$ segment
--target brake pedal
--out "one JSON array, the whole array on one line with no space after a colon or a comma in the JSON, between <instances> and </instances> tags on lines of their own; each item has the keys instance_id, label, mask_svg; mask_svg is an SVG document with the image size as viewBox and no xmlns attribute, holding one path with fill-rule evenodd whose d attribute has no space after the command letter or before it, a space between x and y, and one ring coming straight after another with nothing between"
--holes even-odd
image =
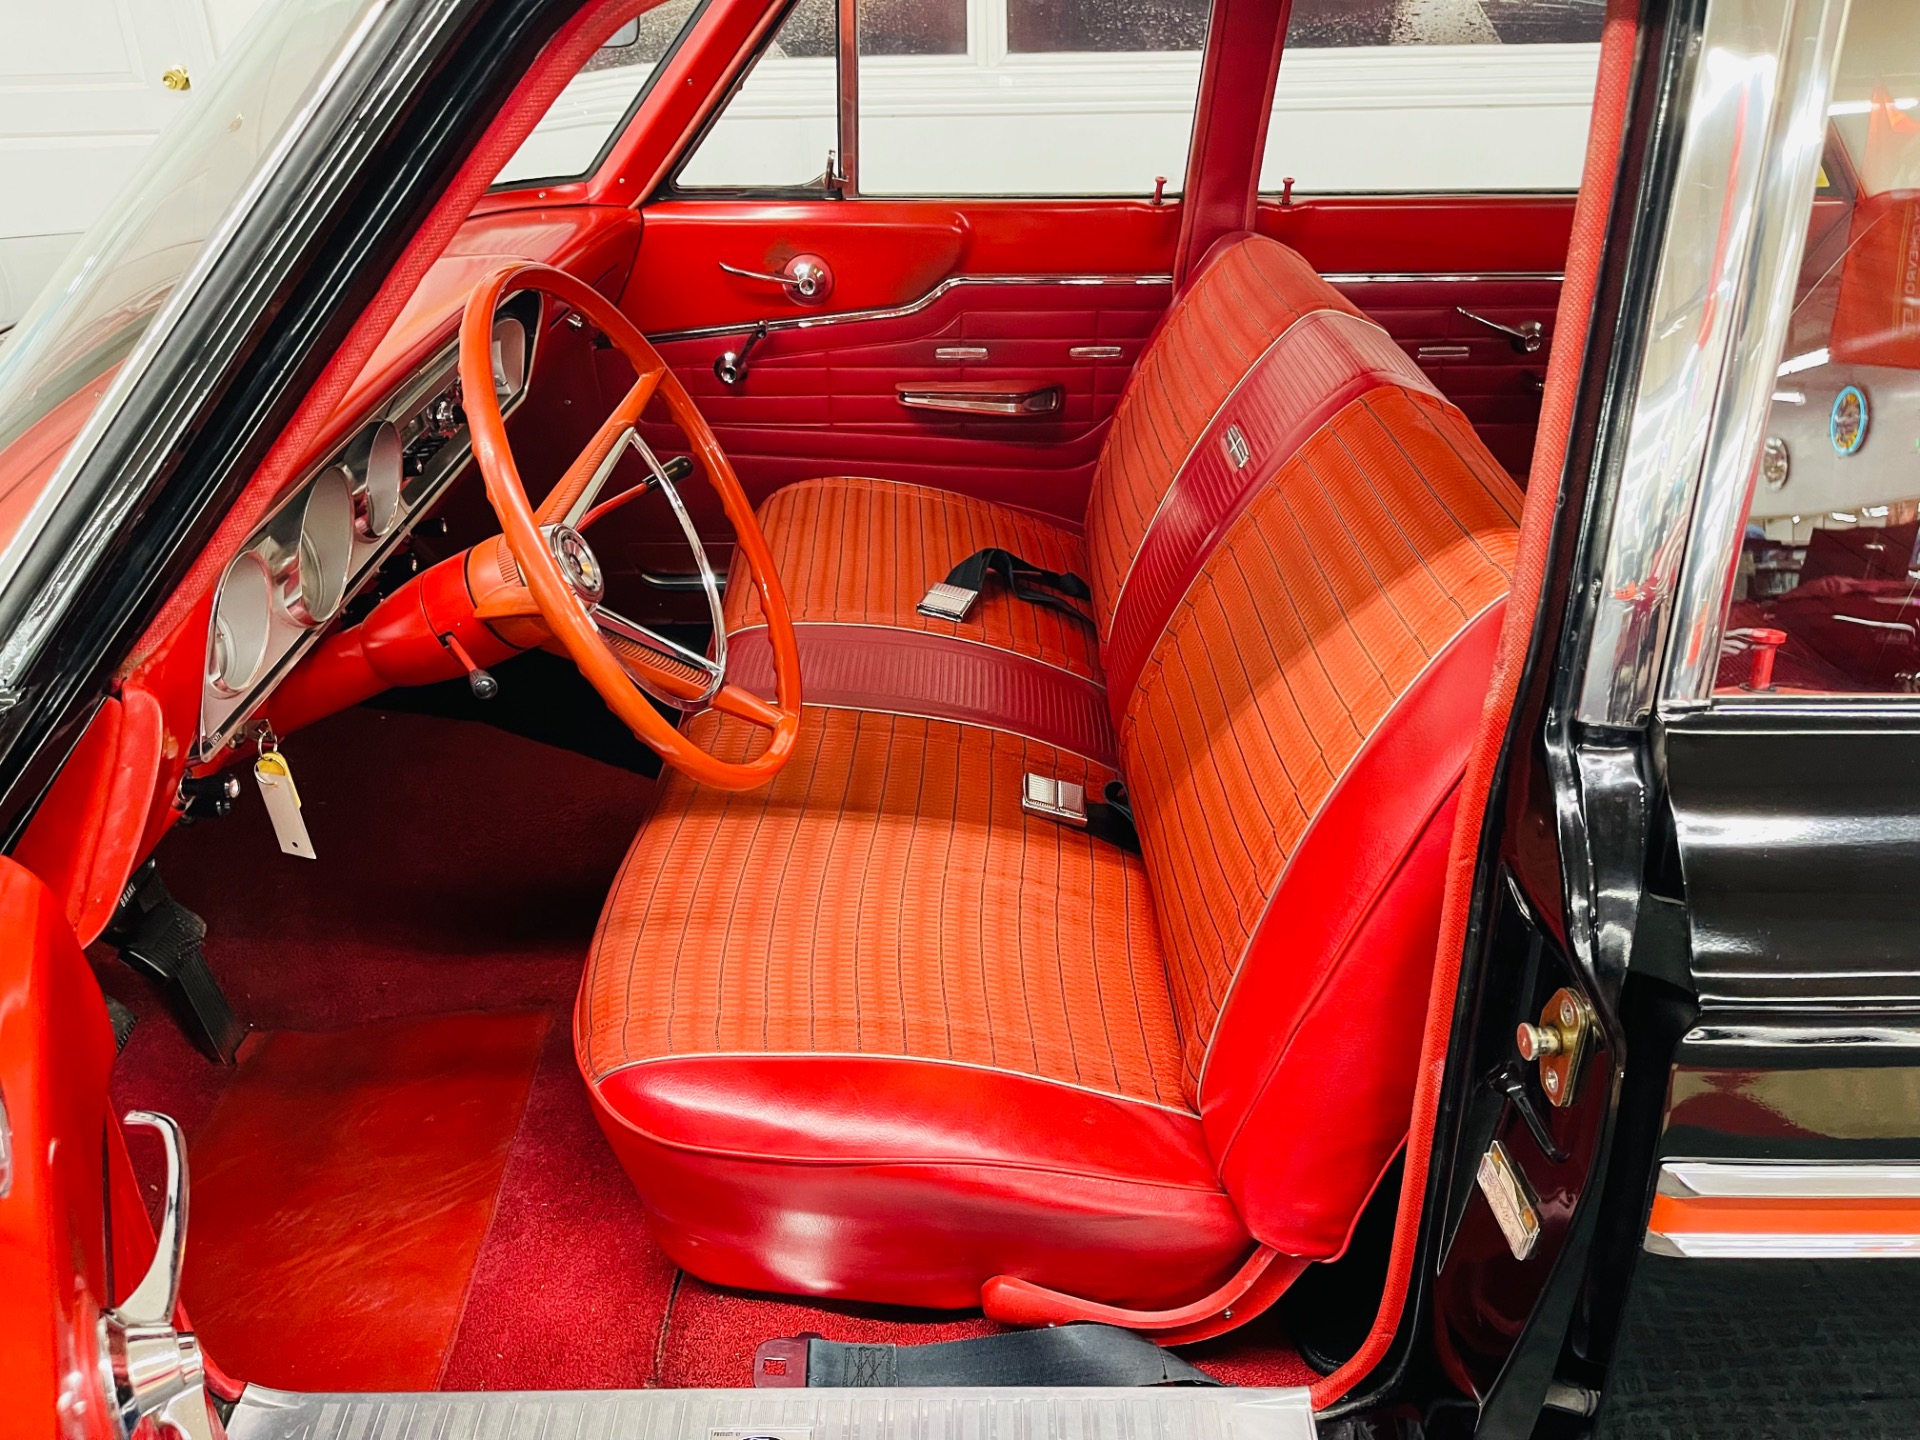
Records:
<instances>
[{"instance_id":1,"label":"brake pedal","mask_svg":"<svg viewBox=\"0 0 1920 1440\"><path fill-rule=\"evenodd\" d=\"M128 965L158 983L191 1040L214 1060L231 1066L248 1028L237 1019L208 965L202 943L208 931L205 922L173 897L159 875L156 862L149 860L129 880L106 936Z\"/></svg>"}]
</instances>

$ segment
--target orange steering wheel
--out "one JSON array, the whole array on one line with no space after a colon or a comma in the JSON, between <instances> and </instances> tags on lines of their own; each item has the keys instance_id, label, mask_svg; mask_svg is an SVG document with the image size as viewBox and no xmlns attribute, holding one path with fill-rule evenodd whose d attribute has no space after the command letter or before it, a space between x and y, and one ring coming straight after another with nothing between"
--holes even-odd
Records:
<instances>
[{"instance_id":1,"label":"orange steering wheel","mask_svg":"<svg viewBox=\"0 0 1920 1440\"><path fill-rule=\"evenodd\" d=\"M748 790L768 782L793 754L801 723L800 670L794 629L763 533L734 471L685 389L640 331L614 305L585 283L545 264L518 261L492 271L472 290L461 325L459 363L463 408L488 497L503 527L503 539L547 627L620 720L669 763L703 784L730 791ZM531 505L509 446L496 387L492 325L503 295L531 288L563 302L608 338L632 365L639 378L536 511ZM602 603L604 574L581 533L600 491L629 447L641 456L679 521L697 562L714 628L714 654L700 655L610 610ZM772 704L725 679L726 641L718 582L674 483L636 432L641 413L659 393L721 500L762 601L774 662L776 697ZM753 759L724 761L688 739L649 702L649 694L682 711L718 710L770 731L768 743Z\"/></svg>"}]
</instances>

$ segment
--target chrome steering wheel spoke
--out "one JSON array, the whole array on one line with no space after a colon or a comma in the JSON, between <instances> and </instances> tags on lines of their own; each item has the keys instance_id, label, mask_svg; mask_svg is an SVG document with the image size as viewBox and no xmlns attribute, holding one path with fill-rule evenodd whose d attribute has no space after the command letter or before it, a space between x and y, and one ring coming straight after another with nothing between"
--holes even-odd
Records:
<instances>
[{"instance_id":1,"label":"chrome steering wheel spoke","mask_svg":"<svg viewBox=\"0 0 1920 1440\"><path fill-rule=\"evenodd\" d=\"M680 710L695 711L706 707L725 682L727 643L719 582L694 523L675 484L651 449L630 426L599 466L582 495L568 511L567 525L588 514L596 497L620 457L629 449L638 454L650 472L644 486L662 491L692 554L707 603L714 640L713 656L702 655L604 606L597 597L581 599L594 623L619 655L622 644L642 647L669 664L689 667L688 680L701 686L701 694L693 700L664 693L633 667L626 667L637 685L655 698Z\"/></svg>"}]
</instances>

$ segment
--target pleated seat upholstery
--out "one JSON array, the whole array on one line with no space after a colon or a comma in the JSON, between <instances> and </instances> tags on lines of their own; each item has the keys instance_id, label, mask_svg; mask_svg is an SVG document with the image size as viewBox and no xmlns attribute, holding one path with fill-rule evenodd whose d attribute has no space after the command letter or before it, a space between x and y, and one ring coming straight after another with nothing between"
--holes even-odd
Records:
<instances>
[{"instance_id":1,"label":"pleated seat upholstery","mask_svg":"<svg viewBox=\"0 0 1920 1440\"><path fill-rule=\"evenodd\" d=\"M1205 1296L1261 1245L1306 1261L1336 1256L1407 1129L1416 1049L1370 1038L1418 1029L1433 955L1454 797L1486 688L1517 527L1519 494L1461 418L1388 339L1278 244L1248 236L1222 250L1172 311L1121 400L1081 531L955 495L875 480L810 481L774 495L762 516L801 637L807 727L799 753L765 790L726 796L667 774L604 911L577 1009L577 1050L601 1120L675 1261L719 1284L949 1308L977 1303L984 1281L1007 1275L1107 1304L1158 1309ZM990 589L966 622L927 621L912 606L953 562L989 544L1090 580L1095 624L1086 626ZM1020 809L1021 778L1030 771L1099 787L1122 777L1139 823L1140 856ZM757 615L736 579L727 604L736 676L755 684ZM732 758L759 741L746 726L709 713L690 723L700 742Z\"/></svg>"}]
</instances>

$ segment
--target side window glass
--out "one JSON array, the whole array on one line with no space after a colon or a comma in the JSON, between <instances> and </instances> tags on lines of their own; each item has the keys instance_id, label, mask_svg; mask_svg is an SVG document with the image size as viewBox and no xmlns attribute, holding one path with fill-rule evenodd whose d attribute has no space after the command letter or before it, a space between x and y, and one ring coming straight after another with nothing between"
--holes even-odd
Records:
<instances>
[{"instance_id":1,"label":"side window glass","mask_svg":"<svg viewBox=\"0 0 1920 1440\"><path fill-rule=\"evenodd\" d=\"M1294 0L1264 156L1260 189L1275 194L1292 178L1296 194L1575 191L1581 178L1606 0Z\"/></svg>"},{"instance_id":2,"label":"side window glass","mask_svg":"<svg viewBox=\"0 0 1920 1440\"><path fill-rule=\"evenodd\" d=\"M1801 274L1752 487L1720 656L1716 693L1920 693L1920 38L1907 0L1858 0L1849 13Z\"/></svg>"},{"instance_id":3,"label":"side window glass","mask_svg":"<svg viewBox=\"0 0 1920 1440\"><path fill-rule=\"evenodd\" d=\"M1206 0L864 0L860 6L859 187L871 195L1148 195L1163 176L1169 193L1179 190L1190 140L1209 6Z\"/></svg>"},{"instance_id":4,"label":"side window glass","mask_svg":"<svg viewBox=\"0 0 1920 1440\"><path fill-rule=\"evenodd\" d=\"M662 61L674 49L700 6L699 0L667 0L619 28L584 64L496 177L496 186L519 186L534 182L578 179L592 173L645 96Z\"/></svg>"},{"instance_id":5,"label":"side window glass","mask_svg":"<svg viewBox=\"0 0 1920 1440\"><path fill-rule=\"evenodd\" d=\"M798 0L759 59L676 176L677 189L772 190L827 187L830 158L837 145L838 90L836 56L837 16L835 0Z\"/></svg>"}]
</instances>

